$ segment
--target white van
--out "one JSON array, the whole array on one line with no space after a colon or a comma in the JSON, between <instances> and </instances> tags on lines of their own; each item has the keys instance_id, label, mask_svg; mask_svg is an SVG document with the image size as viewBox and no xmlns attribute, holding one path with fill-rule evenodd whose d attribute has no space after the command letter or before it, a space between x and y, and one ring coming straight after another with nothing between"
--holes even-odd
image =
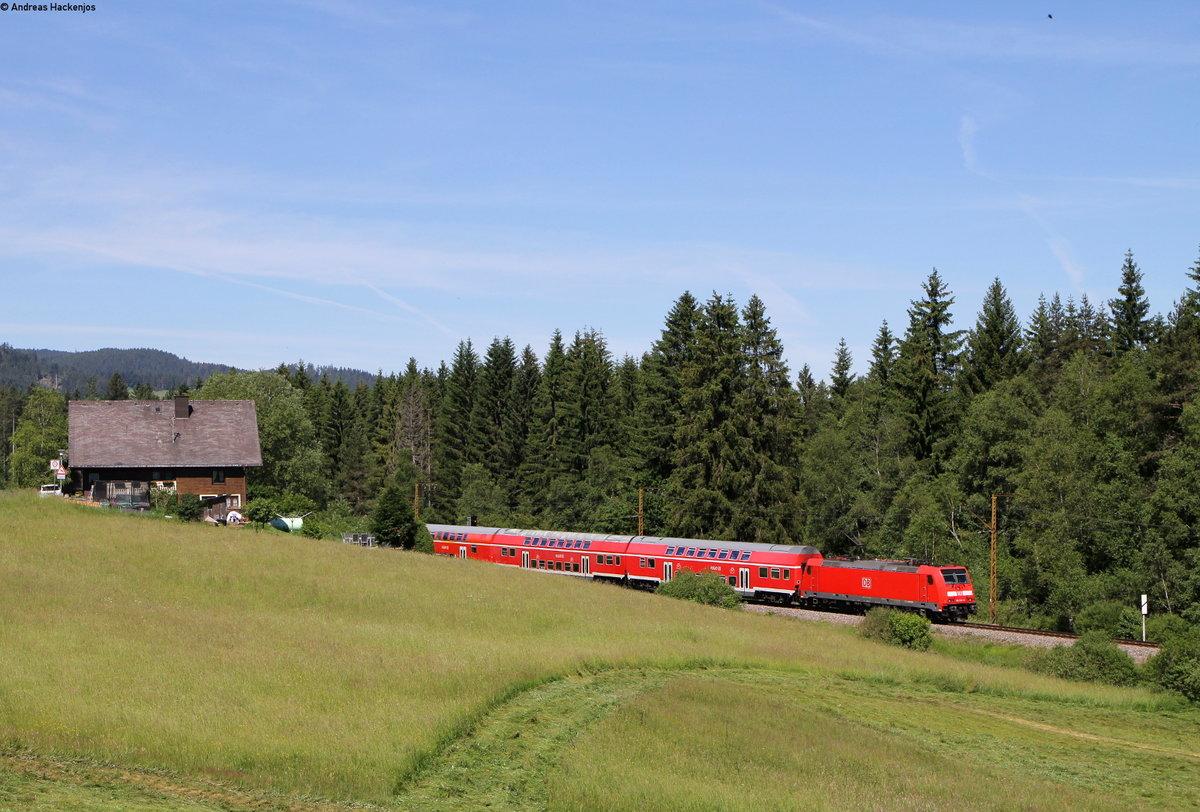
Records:
<instances>
[{"instance_id":1,"label":"white van","mask_svg":"<svg viewBox=\"0 0 1200 812\"><path fill-rule=\"evenodd\" d=\"M56 496L61 495L61 485L57 484L44 484L40 486L39 495L42 496Z\"/></svg>"}]
</instances>

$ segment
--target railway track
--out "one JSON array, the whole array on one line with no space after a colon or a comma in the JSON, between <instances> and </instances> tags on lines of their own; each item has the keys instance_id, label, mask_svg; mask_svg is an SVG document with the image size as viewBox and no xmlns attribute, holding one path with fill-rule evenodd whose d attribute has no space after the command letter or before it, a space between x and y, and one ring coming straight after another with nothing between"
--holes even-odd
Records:
<instances>
[{"instance_id":1,"label":"railway track","mask_svg":"<svg viewBox=\"0 0 1200 812\"><path fill-rule=\"evenodd\" d=\"M975 629L998 632L1003 632L1041 637L1067 639L1073 640L1077 639L1082 635L1075 633L1049 631L990 624L963 622L952 624L943 624L938 627L943 628L947 625L959 628ZM1157 651L1160 647L1159 643L1122 639L1113 639L1114 643L1120 646L1133 647Z\"/></svg>"},{"instance_id":2,"label":"railway track","mask_svg":"<svg viewBox=\"0 0 1200 812\"><path fill-rule=\"evenodd\" d=\"M1071 645L1080 635L1072 633L1044 631L993 624L963 622L936 624L932 627L936 633L955 636L975 636L989 638L997 642L1017 644L1036 647L1049 647L1059 645ZM756 604L746 604L745 609L759 613L787 615L813 620L854 625L862 621L862 615L843 613L821 612L793 607L785 607ZM1124 651L1136 662L1143 662L1158 651L1159 645L1155 643L1118 639L1113 642Z\"/></svg>"}]
</instances>

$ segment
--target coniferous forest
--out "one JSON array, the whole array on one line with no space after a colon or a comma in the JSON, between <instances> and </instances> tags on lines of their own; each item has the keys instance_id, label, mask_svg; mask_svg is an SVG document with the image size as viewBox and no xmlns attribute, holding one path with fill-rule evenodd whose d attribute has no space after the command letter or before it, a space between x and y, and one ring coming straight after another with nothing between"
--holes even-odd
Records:
<instances>
[{"instance_id":1,"label":"coniferous forest","mask_svg":"<svg viewBox=\"0 0 1200 812\"><path fill-rule=\"evenodd\" d=\"M640 495L646 534L813 545L829 555L926 559L971 567L981 607L987 603L990 525L995 502L1001 619L1070 628L1083 613L1132 612L1144 592L1155 610L1200 621L1200 261L1181 275L1184 291L1165 315L1153 315L1134 256L1127 253L1113 299L1043 297L1023 320L997 278L972 316L935 269L909 304L906 324L881 324L868 358L855 360L842 340L831 370L791 369L761 299L740 303L718 292L702 300L684 292L667 313L660 337L640 358L614 358L598 330L554 334L545 348L518 347L502 336L484 347L465 341L435 370L409 362L404 371L352 386L299 362L263 372L218 372L191 391L195 397L256 398L265 466L252 474L251 499L297 497L353 515L366 515L387 487L420 496L421 520L636 534ZM0 403L9 433L25 428L30 407L53 395L3 386ZM16 474L24 438L5 465L9 485L26 484ZM110 380L107 395L120 397L128 387Z\"/></svg>"}]
</instances>

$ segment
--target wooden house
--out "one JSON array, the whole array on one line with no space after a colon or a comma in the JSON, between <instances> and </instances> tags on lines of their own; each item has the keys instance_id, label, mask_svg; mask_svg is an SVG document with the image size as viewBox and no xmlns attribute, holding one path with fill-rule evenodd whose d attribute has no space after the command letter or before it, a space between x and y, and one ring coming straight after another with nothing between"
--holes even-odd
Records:
<instances>
[{"instance_id":1,"label":"wooden house","mask_svg":"<svg viewBox=\"0 0 1200 812\"><path fill-rule=\"evenodd\" d=\"M89 499L139 507L149 502L149 493L157 488L180 494L195 494L203 499L210 515L222 518L226 510L244 505L246 498L246 470L262 464L254 401L218 400L193 400L184 395L167 401L72 401L69 405L68 463L72 472L71 487Z\"/></svg>"}]
</instances>

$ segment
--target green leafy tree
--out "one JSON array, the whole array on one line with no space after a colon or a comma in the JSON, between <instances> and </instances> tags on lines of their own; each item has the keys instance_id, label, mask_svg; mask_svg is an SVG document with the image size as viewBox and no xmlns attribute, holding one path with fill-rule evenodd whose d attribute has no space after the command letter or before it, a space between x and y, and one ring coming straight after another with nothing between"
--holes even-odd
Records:
<instances>
[{"instance_id":1,"label":"green leafy tree","mask_svg":"<svg viewBox=\"0 0 1200 812\"><path fill-rule=\"evenodd\" d=\"M263 465L247 471L250 496L271 495L290 491L306 495L321 505L328 496L328 481L322 476L323 460L314 429L304 406L302 395L282 376L274 371L219 373L212 375L195 394L196 399L235 400L253 400L255 404Z\"/></svg>"},{"instance_id":2,"label":"green leafy tree","mask_svg":"<svg viewBox=\"0 0 1200 812\"><path fill-rule=\"evenodd\" d=\"M49 468L50 460L58 458L60 450L67 449L68 431L65 399L59 391L34 386L29 393L11 438L12 452L9 458L9 485L17 487L29 487L54 481L54 477Z\"/></svg>"},{"instance_id":3,"label":"green leafy tree","mask_svg":"<svg viewBox=\"0 0 1200 812\"><path fill-rule=\"evenodd\" d=\"M459 523L466 523L469 517L474 516L482 526L507 526L509 522L509 513L505 491L482 463L469 463L464 467L461 482L462 493L456 504L456 518Z\"/></svg>"}]
</instances>

